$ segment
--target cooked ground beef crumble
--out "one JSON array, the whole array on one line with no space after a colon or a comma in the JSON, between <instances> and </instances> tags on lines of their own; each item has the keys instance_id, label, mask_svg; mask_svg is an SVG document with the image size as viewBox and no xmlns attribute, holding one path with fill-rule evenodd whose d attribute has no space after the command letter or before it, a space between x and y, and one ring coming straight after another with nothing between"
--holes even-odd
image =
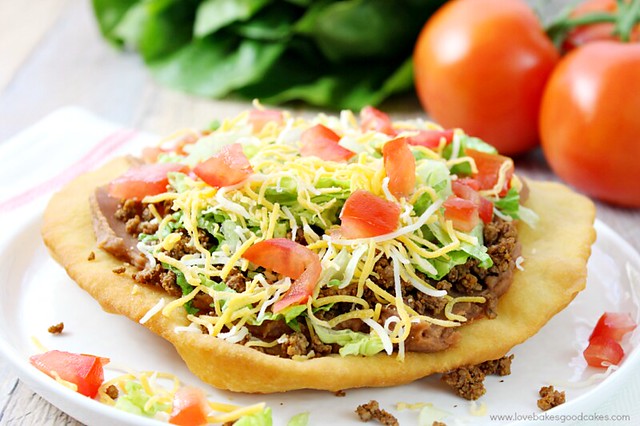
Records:
<instances>
[{"instance_id":1,"label":"cooked ground beef crumble","mask_svg":"<svg viewBox=\"0 0 640 426\"><path fill-rule=\"evenodd\" d=\"M511 372L511 365L514 355L510 355L496 360L490 360L477 365L464 367L442 374L441 381L453 388L456 394L468 400L475 400L485 394L484 380L487 375L495 374L501 376L509 375Z\"/></svg>"},{"instance_id":2,"label":"cooked ground beef crumble","mask_svg":"<svg viewBox=\"0 0 640 426\"><path fill-rule=\"evenodd\" d=\"M357 407L355 411L359 417L363 422L367 422L371 420L376 420L383 425L388 426L399 426L398 420L391 414L385 410L380 408L378 402L372 399L369 403L363 404Z\"/></svg>"},{"instance_id":3,"label":"cooked ground beef crumble","mask_svg":"<svg viewBox=\"0 0 640 426\"><path fill-rule=\"evenodd\" d=\"M64 324L65 323L61 322L60 323L53 325L48 328L48 332L52 334L60 334L63 332L64 328Z\"/></svg>"},{"instance_id":4,"label":"cooked ground beef crumble","mask_svg":"<svg viewBox=\"0 0 640 426\"><path fill-rule=\"evenodd\" d=\"M538 407L542 410L545 411L562 404L566 402L565 396L565 392L561 391L555 390L553 386L548 386L546 387L542 387L539 392L540 398L537 402Z\"/></svg>"}]
</instances>

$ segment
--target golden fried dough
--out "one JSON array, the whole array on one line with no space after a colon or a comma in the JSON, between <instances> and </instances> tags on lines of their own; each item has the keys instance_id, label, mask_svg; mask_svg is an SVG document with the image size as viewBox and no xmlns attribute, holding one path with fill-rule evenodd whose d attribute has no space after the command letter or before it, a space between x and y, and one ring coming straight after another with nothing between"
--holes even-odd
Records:
<instances>
[{"instance_id":1,"label":"golden fried dough","mask_svg":"<svg viewBox=\"0 0 640 426\"><path fill-rule=\"evenodd\" d=\"M530 181L530 197L526 205L538 213L540 220L535 229L519 224L524 271L517 270L511 288L499 301L496 320L481 319L462 327L460 342L447 350L435 353L407 353L404 363L383 353L370 357L342 357L335 355L302 361L280 358L203 334L173 332L175 326L188 324L184 311L176 308L169 318L159 313L143 325L171 342L194 374L215 387L237 391L264 393L307 388L335 391L348 388L390 386L409 382L431 374L502 357L513 347L536 333L550 318L569 304L586 283L586 265L595 236L593 225L595 210L591 201L560 184ZM43 238L53 257L64 267L71 278L101 304L104 310L126 316L136 322L163 297L169 302L170 297L161 290L144 286L132 297L134 282L128 273L117 275L111 271L123 264L97 247L91 223L89 199L95 188L113 179L128 168L128 160L120 157L96 171L78 178L53 197L46 210L42 230ZM87 261L87 255L95 252L95 260Z\"/></svg>"}]
</instances>

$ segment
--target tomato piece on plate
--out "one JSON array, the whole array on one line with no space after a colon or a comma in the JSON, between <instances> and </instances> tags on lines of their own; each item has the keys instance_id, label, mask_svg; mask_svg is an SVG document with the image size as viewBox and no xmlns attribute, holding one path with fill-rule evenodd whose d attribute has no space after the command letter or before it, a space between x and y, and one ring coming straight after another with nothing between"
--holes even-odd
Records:
<instances>
[{"instance_id":1,"label":"tomato piece on plate","mask_svg":"<svg viewBox=\"0 0 640 426\"><path fill-rule=\"evenodd\" d=\"M362 131L377 131L394 137L397 133L393 126L390 117L385 113L371 106L365 106L360 113Z\"/></svg>"},{"instance_id":2,"label":"tomato piece on plate","mask_svg":"<svg viewBox=\"0 0 640 426\"><path fill-rule=\"evenodd\" d=\"M466 149L465 154L474 159L478 172L474 177L478 182L481 190L488 190L494 188L499 179L499 171L506 161L509 165L506 174L505 185L500 194L501 196L505 195L509 188L510 182L514 172L513 160L511 158L496 154L487 153L470 149Z\"/></svg>"},{"instance_id":3,"label":"tomato piece on plate","mask_svg":"<svg viewBox=\"0 0 640 426\"><path fill-rule=\"evenodd\" d=\"M421 130L415 135L405 137L410 145L419 146L423 146L431 149L438 148L442 139L444 139L446 144L451 143L453 139L454 132L451 128L447 130Z\"/></svg>"},{"instance_id":4,"label":"tomato piece on plate","mask_svg":"<svg viewBox=\"0 0 640 426\"><path fill-rule=\"evenodd\" d=\"M465 232L471 231L479 222L478 206L474 202L452 195L443 203L445 220L451 220L455 229Z\"/></svg>"},{"instance_id":5,"label":"tomato piece on plate","mask_svg":"<svg viewBox=\"0 0 640 426\"><path fill-rule=\"evenodd\" d=\"M352 151L339 145L340 136L332 130L321 124L318 124L302 132L301 141L300 154L303 156L315 156L323 160L341 162L348 160L356 154Z\"/></svg>"},{"instance_id":6,"label":"tomato piece on plate","mask_svg":"<svg viewBox=\"0 0 640 426\"><path fill-rule=\"evenodd\" d=\"M249 121L252 126L253 132L257 133L261 131L267 123L272 122L276 122L279 126L283 121L283 112L276 110L270 110L251 110L249 113Z\"/></svg>"},{"instance_id":7,"label":"tomato piece on plate","mask_svg":"<svg viewBox=\"0 0 640 426\"><path fill-rule=\"evenodd\" d=\"M253 172L250 162L242 150L242 146L237 142L232 144L223 146L219 152L211 157L207 160L197 165L193 170L195 174L208 184L214 187L222 187L234 185L240 183L249 177Z\"/></svg>"},{"instance_id":8,"label":"tomato piece on plate","mask_svg":"<svg viewBox=\"0 0 640 426\"><path fill-rule=\"evenodd\" d=\"M173 400L173 406L171 416L168 423L183 426L199 426L207 424L207 402L205 394L201 389L190 387L181 387L175 394Z\"/></svg>"},{"instance_id":9,"label":"tomato piece on plate","mask_svg":"<svg viewBox=\"0 0 640 426\"><path fill-rule=\"evenodd\" d=\"M416 179L416 172L415 174L416 164L415 159L405 138L398 138L385 143L382 150L385 170L386 174L389 179L389 189L392 194L397 197L406 197L414 190Z\"/></svg>"},{"instance_id":10,"label":"tomato piece on plate","mask_svg":"<svg viewBox=\"0 0 640 426\"><path fill-rule=\"evenodd\" d=\"M185 165L174 163L157 163L153 164L146 164L131 168L122 175L110 182L108 191L110 196L122 199L136 199L140 200L147 196L156 195L166 192L169 181L167 175L170 172L185 172L189 169Z\"/></svg>"},{"instance_id":11,"label":"tomato piece on plate","mask_svg":"<svg viewBox=\"0 0 640 426\"><path fill-rule=\"evenodd\" d=\"M478 193L479 185L477 180L469 178L460 178L452 181L452 189L454 194L458 197L472 202L476 205L480 219L486 224L491 222L493 217L493 203Z\"/></svg>"},{"instance_id":12,"label":"tomato piece on plate","mask_svg":"<svg viewBox=\"0 0 640 426\"><path fill-rule=\"evenodd\" d=\"M322 269L318 255L304 246L286 238L275 238L259 242L252 246L243 253L242 257L257 265L269 270L279 273L295 280L285 295L273 305L273 312L278 312L291 305L305 303L317 284Z\"/></svg>"},{"instance_id":13,"label":"tomato piece on plate","mask_svg":"<svg viewBox=\"0 0 640 426\"><path fill-rule=\"evenodd\" d=\"M584 350L583 355L589 366L604 368L602 364L604 362L609 363L614 365L618 365L624 355L624 351L620 344L611 338L606 336L597 336L590 339L588 347Z\"/></svg>"},{"instance_id":14,"label":"tomato piece on plate","mask_svg":"<svg viewBox=\"0 0 640 426\"><path fill-rule=\"evenodd\" d=\"M626 313L605 312L600 318L593 331L589 339L590 340L596 337L601 336L609 337L617 342L621 341L624 335L634 330L637 326L630 314Z\"/></svg>"},{"instance_id":15,"label":"tomato piece on plate","mask_svg":"<svg viewBox=\"0 0 640 426\"><path fill-rule=\"evenodd\" d=\"M365 190L357 190L349 196L344 205L340 215L341 223L341 236L345 238L367 238L385 234L395 231L397 229L401 210L400 206L394 203L381 198Z\"/></svg>"},{"instance_id":16,"label":"tomato piece on plate","mask_svg":"<svg viewBox=\"0 0 640 426\"><path fill-rule=\"evenodd\" d=\"M91 355L79 354L55 350L35 355L30 357L30 363L46 374L55 379L56 375L61 379L76 385L78 393L92 398L96 396L99 388L102 384L104 380L104 373L103 366L109 362L108 358L99 357Z\"/></svg>"}]
</instances>

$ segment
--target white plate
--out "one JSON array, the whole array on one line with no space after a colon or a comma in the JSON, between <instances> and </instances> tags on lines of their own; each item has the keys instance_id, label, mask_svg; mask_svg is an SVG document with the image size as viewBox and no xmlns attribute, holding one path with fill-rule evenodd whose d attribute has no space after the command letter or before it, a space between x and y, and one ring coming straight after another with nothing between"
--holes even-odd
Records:
<instances>
[{"instance_id":1,"label":"white plate","mask_svg":"<svg viewBox=\"0 0 640 426\"><path fill-rule=\"evenodd\" d=\"M33 336L48 348L95 354L111 358L113 364L136 370L154 370L174 373L186 383L209 389L211 396L221 402L248 404L264 401L274 410L274 425L284 425L294 414L310 411L310 425L331 424L362 424L353 411L358 405L374 399L398 418L401 424L417 424L418 411L396 410L396 403L430 403L451 415L443 420L450 424L457 422L503 424L510 421L491 419L489 415L525 416L544 415L536 406L538 388L553 382L582 381L599 371L586 366L581 354L591 329L603 311L629 312L638 320L639 304L631 282L638 282L640 277L640 256L612 230L600 222L596 223L598 236L589 265L588 286L569 307L551 320L538 334L513 350L512 375L505 377L489 377L485 382L487 393L478 402L478 407L484 406L487 412L481 417L472 415L472 404L455 396L434 377L394 388L346 390L346 397L337 397L328 392L300 391L269 395L237 394L215 390L202 383L188 371L170 344L128 319L103 312L95 301L76 286L47 254L39 235L40 213L25 218L16 213L12 219L10 234L0 243L0 347L2 354L15 368L21 379L46 399L80 421L93 425L129 425L160 424L155 421L121 412L68 390L29 365L28 357L38 351L33 342ZM574 416L593 412L612 391L620 388L640 362L640 352L637 348L640 334L638 329L624 344L627 354L620 368L606 379L581 388L560 385L567 394L567 403L547 412L547 414ZM50 335L46 328L61 321L65 324L64 334L57 336ZM107 371L108 376L116 373Z\"/></svg>"}]
</instances>

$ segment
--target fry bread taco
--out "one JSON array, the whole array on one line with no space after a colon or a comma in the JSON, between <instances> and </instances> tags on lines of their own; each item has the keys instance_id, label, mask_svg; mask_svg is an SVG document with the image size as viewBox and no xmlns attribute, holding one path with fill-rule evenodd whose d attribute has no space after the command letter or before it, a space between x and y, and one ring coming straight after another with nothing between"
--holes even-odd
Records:
<instances>
[{"instance_id":1,"label":"fry bread taco","mask_svg":"<svg viewBox=\"0 0 640 426\"><path fill-rule=\"evenodd\" d=\"M127 316L171 342L191 370L204 381L221 389L260 393L309 388L335 391L348 388L390 386L504 356L513 347L533 335L584 288L590 248L595 238L593 203L558 183L525 181L514 174L513 160L499 155L492 147L458 129L446 130L421 120L391 122L385 114L368 107L357 117L347 111L336 117L321 115L309 120L278 111L256 109L225 121L212 131L183 131L144 151L143 159L119 158L69 184L52 198L45 212L42 234L51 254L106 311Z\"/></svg>"}]
</instances>

